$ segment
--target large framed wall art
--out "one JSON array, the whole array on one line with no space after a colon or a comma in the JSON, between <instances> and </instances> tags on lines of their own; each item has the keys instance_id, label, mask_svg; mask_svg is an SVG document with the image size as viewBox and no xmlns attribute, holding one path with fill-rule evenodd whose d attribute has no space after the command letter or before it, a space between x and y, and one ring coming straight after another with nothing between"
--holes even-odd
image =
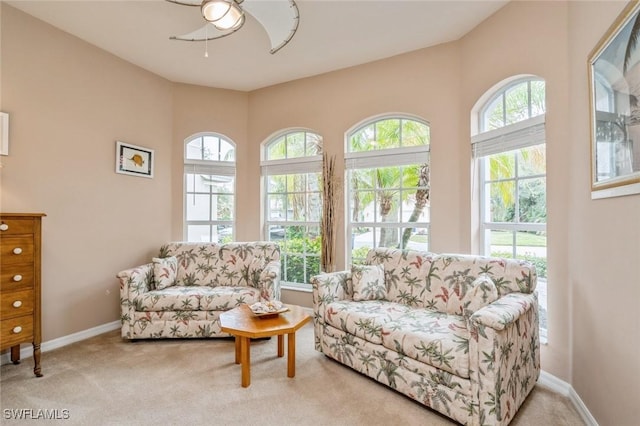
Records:
<instances>
[{"instance_id":1,"label":"large framed wall art","mask_svg":"<svg viewBox=\"0 0 640 426\"><path fill-rule=\"evenodd\" d=\"M603 198L636 194L640 194L640 16L640 3L634 2L625 8L589 56L588 69L590 96L591 164L592 175L591 184L592 198Z\"/></svg>"}]
</instances>

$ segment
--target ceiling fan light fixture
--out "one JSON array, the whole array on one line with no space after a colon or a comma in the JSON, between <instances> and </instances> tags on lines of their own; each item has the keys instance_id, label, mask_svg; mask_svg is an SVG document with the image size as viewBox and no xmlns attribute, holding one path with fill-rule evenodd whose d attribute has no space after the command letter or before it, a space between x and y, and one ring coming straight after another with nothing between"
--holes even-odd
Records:
<instances>
[{"instance_id":1,"label":"ceiling fan light fixture","mask_svg":"<svg viewBox=\"0 0 640 426\"><path fill-rule=\"evenodd\" d=\"M276 53L291 41L298 28L299 22L299 11L295 0L165 0L171 3L199 8L206 23L203 27L186 34L169 37L173 40L189 41L193 42L200 41L207 41L229 36L242 28L246 19L245 13L251 15L266 31L271 43L271 54Z\"/></svg>"},{"instance_id":2,"label":"ceiling fan light fixture","mask_svg":"<svg viewBox=\"0 0 640 426\"><path fill-rule=\"evenodd\" d=\"M204 19L211 23L220 30L226 30L233 29L241 25L243 21L243 12L239 5L233 0L210 0L204 2L201 7L201 11Z\"/></svg>"}]
</instances>

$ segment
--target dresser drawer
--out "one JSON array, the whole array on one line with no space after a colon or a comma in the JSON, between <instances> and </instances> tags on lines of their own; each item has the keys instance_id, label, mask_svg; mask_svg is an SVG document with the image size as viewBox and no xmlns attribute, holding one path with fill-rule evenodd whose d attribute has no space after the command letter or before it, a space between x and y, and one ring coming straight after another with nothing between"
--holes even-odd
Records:
<instances>
[{"instance_id":1,"label":"dresser drawer","mask_svg":"<svg viewBox=\"0 0 640 426\"><path fill-rule=\"evenodd\" d=\"M34 293L32 289L9 292L3 292L0 296L0 312L2 312L2 319L12 318L14 317L33 313L34 305Z\"/></svg>"},{"instance_id":2,"label":"dresser drawer","mask_svg":"<svg viewBox=\"0 0 640 426\"><path fill-rule=\"evenodd\" d=\"M3 236L8 235L29 234L33 234L35 227L33 219L27 218L4 218L0 220L0 239Z\"/></svg>"},{"instance_id":3,"label":"dresser drawer","mask_svg":"<svg viewBox=\"0 0 640 426\"><path fill-rule=\"evenodd\" d=\"M3 268L9 265L24 263L33 263L34 254L33 237L29 236L12 236L3 238L0 241L0 258Z\"/></svg>"},{"instance_id":4,"label":"dresser drawer","mask_svg":"<svg viewBox=\"0 0 640 426\"><path fill-rule=\"evenodd\" d=\"M26 315L24 316L0 321L0 350L3 350L7 348L23 342L28 342L33 340L33 329L34 331L33 315Z\"/></svg>"},{"instance_id":5,"label":"dresser drawer","mask_svg":"<svg viewBox=\"0 0 640 426\"><path fill-rule=\"evenodd\" d=\"M17 264L19 265L0 266L0 292L12 291L21 289L34 288L34 266L31 264Z\"/></svg>"}]
</instances>

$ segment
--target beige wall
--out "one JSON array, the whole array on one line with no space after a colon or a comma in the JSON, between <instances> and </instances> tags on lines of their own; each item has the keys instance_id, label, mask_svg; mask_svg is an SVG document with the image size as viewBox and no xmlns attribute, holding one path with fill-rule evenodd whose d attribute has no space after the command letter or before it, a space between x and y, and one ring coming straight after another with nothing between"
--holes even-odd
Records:
<instances>
[{"instance_id":1,"label":"beige wall","mask_svg":"<svg viewBox=\"0 0 640 426\"><path fill-rule=\"evenodd\" d=\"M172 128L171 83L147 72L37 20L4 4L2 11L2 96L0 109L10 114L10 155L2 158L2 212L42 212L48 215L43 221L43 267L42 309L43 337L46 341L114 321L119 318L119 292L115 275L118 271L147 261L161 243L170 238L171 200L171 134ZM122 141L155 149L155 177L151 179L115 174L115 140Z\"/></svg>"},{"instance_id":2,"label":"beige wall","mask_svg":"<svg viewBox=\"0 0 640 426\"><path fill-rule=\"evenodd\" d=\"M568 123L571 130L570 146L571 164L567 174L571 185L568 200L569 224L569 282L572 308L569 320L572 325L572 384L601 425L626 425L637 424L640 399L640 316L637 311L640 298L640 195L598 200L591 200L589 187L590 177L589 122L586 59L626 4L622 2L571 2L569 8L569 24L571 28L568 53L570 65L569 96L571 106Z\"/></svg>"},{"instance_id":3,"label":"beige wall","mask_svg":"<svg viewBox=\"0 0 640 426\"><path fill-rule=\"evenodd\" d=\"M118 319L116 271L148 260L162 241L182 238L182 154L184 138L201 131L217 131L237 143L237 240L260 239L260 144L274 132L291 127L305 127L323 135L327 152L337 155L340 170L345 131L362 120L382 113L412 113L430 122L432 134L432 251L472 251L474 234L471 195L470 112L484 92L508 77L530 73L545 79L547 86L549 309L549 343L542 348L543 369L572 384L600 424L632 424L640 388L640 317L634 313L640 296L640 196L591 200L589 191L590 163L586 61L588 54L625 4L620 2L515 2L506 6L459 41L352 68L246 93L169 83L5 6L2 11L2 110L12 114L11 156L2 158L2 211L42 211L46 213L44 237L44 338L48 340ZM152 180L116 175L113 171L115 139L156 148L156 177ZM285 300L310 305L309 293L284 292ZM343 258L345 240L340 238L338 258Z\"/></svg>"}]
</instances>

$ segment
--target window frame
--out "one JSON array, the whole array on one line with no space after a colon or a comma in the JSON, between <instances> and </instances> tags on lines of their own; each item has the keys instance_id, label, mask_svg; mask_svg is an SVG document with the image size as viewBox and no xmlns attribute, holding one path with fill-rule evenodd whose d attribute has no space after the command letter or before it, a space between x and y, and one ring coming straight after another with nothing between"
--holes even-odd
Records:
<instances>
[{"instance_id":1,"label":"window frame","mask_svg":"<svg viewBox=\"0 0 640 426\"><path fill-rule=\"evenodd\" d=\"M545 126L546 116L546 81L533 75L513 79L501 86L495 87L478 110L475 118L477 125L477 134L471 137L474 168L477 164L475 178L478 182L478 209L480 254L491 256L491 240L487 236L492 230L513 232L510 247L512 258L523 258L524 254L518 255L517 231L542 232L546 238L544 262L548 262L547 250L548 246L548 215L544 223L520 222L520 183L527 180L545 178L545 214L549 211L546 203L548 187ZM492 183L514 181L514 222L494 222L490 216L490 198L486 187ZM526 82L528 86L528 118L507 125L506 93L515 87ZM538 147L544 145L545 155L545 172L520 176L519 154L525 149ZM509 154L514 156L513 176L501 179L487 179L487 170L489 158L496 154ZM545 87L544 113L532 116L531 82L542 82ZM486 130L485 123L489 121L486 116L491 105L501 96L502 100L503 127ZM543 328L541 322L540 335L543 341L547 339L548 325ZM548 274L545 273L544 283L545 301L548 285ZM541 307L548 312L548 303Z\"/></svg>"},{"instance_id":2,"label":"window frame","mask_svg":"<svg viewBox=\"0 0 640 426\"><path fill-rule=\"evenodd\" d=\"M345 193L345 256L347 265L352 264L354 228L370 228L372 232L372 241L373 247L377 247L378 241L377 229L385 228L397 230L400 236L406 228L417 228L424 229L428 237L427 250L429 250L431 235L430 204L427 212L428 222L406 222L402 220L402 206L399 207L398 220L381 222L377 220L378 203L374 202L374 212L373 221L366 221L354 222L352 216L352 209L353 197L350 196L353 191L352 185L351 172L358 169L371 169L385 167L396 167L419 166L426 163L430 167L431 156L430 151L431 141L430 134L431 130L429 122L418 116L401 113L389 113L368 118L355 125L345 133L345 185L347 189ZM372 125L375 130L377 122L400 119L398 136L399 147L379 149L368 151L356 151L352 149L350 141L354 135ZM412 121L426 126L428 142L424 145L412 146L403 146L402 121ZM406 186L401 178L399 186L392 188L400 192L409 190L430 189L430 181L428 187ZM425 162L415 162L416 156L425 155ZM377 186L370 190L376 193L383 191ZM355 259L359 262L363 259Z\"/></svg>"},{"instance_id":3,"label":"window frame","mask_svg":"<svg viewBox=\"0 0 640 426\"><path fill-rule=\"evenodd\" d=\"M184 162L183 167L183 237L184 241L189 241L189 226L209 226L209 241L212 241L212 228L218 226L230 226L232 230L231 236L231 241L235 241L235 216L237 198L236 193L236 144L228 137L220 133L214 132L201 132L190 136L184 140L183 155ZM233 195L233 212L230 220L188 220L187 204L189 195L195 195L198 194L204 194L208 195L210 199L215 195ZM204 151L204 137L213 137L224 141L230 145L234 153L233 160L226 161L193 159L187 158L188 154L188 145L201 138ZM197 174L207 175L230 176L233 180L233 192L229 193L213 193L213 185L208 193L200 192L195 191L195 182L193 192L188 191L188 176ZM211 217L211 202L209 205L209 217Z\"/></svg>"},{"instance_id":4,"label":"window frame","mask_svg":"<svg viewBox=\"0 0 640 426\"><path fill-rule=\"evenodd\" d=\"M305 212L309 209L308 202L310 194L317 193L320 201L320 208L322 201L322 191L320 185L320 181L322 170L322 154L287 157L288 152L285 144L285 158L268 159L268 150L272 145L280 142L281 138L286 138L290 135L304 133L305 153L306 151L307 135L312 134L319 142L319 151L323 152L323 136L311 129L298 127L285 129L277 132L268 137L261 146L261 175L262 189L261 194L262 238L267 241L281 241L279 240L272 240L270 230L272 226L283 228L284 233L282 241L286 242L281 247L281 257L282 267L281 282L284 288L290 288L307 291L311 290L310 278L312 274L308 269L308 258L317 258L318 265L320 261L320 255L305 250L303 253L287 252L286 227L301 227L305 228L314 227L318 229L318 238L320 238L320 215L317 221L309 220L309 215L305 213L305 220L290 220L286 211L284 218L275 220L270 218L270 195L280 194L287 199L289 194L302 192L298 191L269 192L269 176L304 175L306 180L310 174L318 174L318 191L311 191L306 183L304 192ZM303 258L303 273L308 282L302 283L286 280L288 261L291 256L299 256Z\"/></svg>"},{"instance_id":5,"label":"window frame","mask_svg":"<svg viewBox=\"0 0 640 426\"><path fill-rule=\"evenodd\" d=\"M501 154L511 153L515 156L514 171L514 176L509 178L493 179L485 179L486 173L487 160L490 155L486 155L478 158L479 162L480 182L480 201L482 204L480 207L480 238L482 255L490 255L491 250L490 243L486 238L487 231L495 230L502 231L512 231L514 240L511 249L513 258L516 258L517 252L516 231L523 231L547 232L547 222L542 223L522 222L519 219L520 182L533 179L545 178L545 197L546 195L546 173L542 174L534 174L523 176L519 176L518 153L522 148L517 149L502 152ZM493 222L487 219L488 206L485 205L487 198L487 184L514 181L514 214L517 220L513 222ZM542 144L530 146L536 147Z\"/></svg>"}]
</instances>

